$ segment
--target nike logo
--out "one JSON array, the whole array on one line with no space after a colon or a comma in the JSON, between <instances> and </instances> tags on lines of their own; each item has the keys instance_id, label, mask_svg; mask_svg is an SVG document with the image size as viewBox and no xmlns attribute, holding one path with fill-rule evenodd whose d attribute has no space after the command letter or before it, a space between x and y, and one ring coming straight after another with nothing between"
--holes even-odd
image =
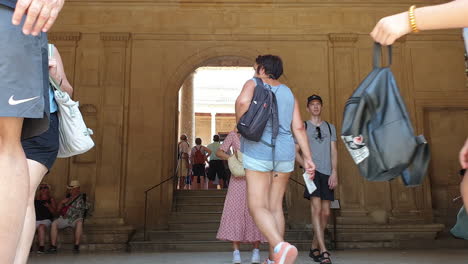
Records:
<instances>
[{"instance_id":1,"label":"nike logo","mask_svg":"<svg viewBox=\"0 0 468 264\"><path fill-rule=\"evenodd\" d=\"M26 102L31 101L38 98L40 97L38 96L31 98L24 99L20 100L16 100L12 97L14 97L14 95L9 98L8 103L11 105L16 105L21 104Z\"/></svg>"}]
</instances>

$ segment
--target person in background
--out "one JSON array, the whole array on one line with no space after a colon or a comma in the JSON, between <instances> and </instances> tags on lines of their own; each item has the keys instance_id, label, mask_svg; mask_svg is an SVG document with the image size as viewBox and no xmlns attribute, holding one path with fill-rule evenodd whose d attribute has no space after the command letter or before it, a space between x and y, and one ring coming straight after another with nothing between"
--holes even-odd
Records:
<instances>
[{"instance_id":1,"label":"person in background","mask_svg":"<svg viewBox=\"0 0 468 264\"><path fill-rule=\"evenodd\" d=\"M331 256L326 247L325 240L325 230L329 221L330 211L330 205L334 198L334 190L338 184L337 167L338 159L336 143L337 138L335 126L322 119L323 102L321 97L314 94L307 98L307 111L310 115L310 119L305 122L308 139L310 147L313 151L311 154L316 166L315 176L313 181L317 188L311 195L305 187L304 194L304 198L310 200L311 212L311 216L314 233L313 239L309 255L314 261L323 264L331 263ZM304 166L301 155L296 155L296 159L301 166Z\"/></svg>"},{"instance_id":2,"label":"person in background","mask_svg":"<svg viewBox=\"0 0 468 264\"><path fill-rule=\"evenodd\" d=\"M15 263L25 263L27 259L35 231L35 218L34 199L36 190L36 186L40 183L43 178L51 169L57 157L59 146L59 132L58 107L54 97L53 87L49 86L48 93L49 119L48 130L37 136L30 137L22 140L21 143L25 153L29 170L30 188L30 192L24 225L19 244L16 252ZM49 45L49 48L52 49L53 56L49 58L49 76L53 78L56 82L61 84L61 89L72 97L73 89L65 74L62 60L59 52L54 45Z\"/></svg>"},{"instance_id":3,"label":"person in background","mask_svg":"<svg viewBox=\"0 0 468 264\"><path fill-rule=\"evenodd\" d=\"M219 141L220 141L220 139L219 135L214 135L213 138L213 143L210 144L206 147L211 150L211 154L209 157L209 167L207 175L207 178L211 181L216 181L222 180L223 184L222 188L227 188L227 186L225 168L224 162L217 156L217 152L221 145Z\"/></svg>"},{"instance_id":4,"label":"person in background","mask_svg":"<svg viewBox=\"0 0 468 264\"><path fill-rule=\"evenodd\" d=\"M41 254L45 252L45 239L46 233L49 229L56 213L56 203L55 199L51 196L50 191L50 186L46 183L41 183L39 186L36 199L34 201L35 210L36 218L36 227L38 238L38 242L39 246L37 252L37 253Z\"/></svg>"},{"instance_id":5,"label":"person in background","mask_svg":"<svg viewBox=\"0 0 468 264\"><path fill-rule=\"evenodd\" d=\"M267 123L262 135L260 143L241 138L241 151L243 155L243 165L246 170L249 210L257 226L270 243L270 254L265 263L286 264L293 264L299 254L296 247L284 241L285 223L283 208L283 200L290 175L294 169L296 152L295 148L294 135L303 154L304 167L312 179L315 172L315 165L312 160L311 153L303 121L300 114L299 105L290 88L278 81L283 72L283 64L280 57L272 55L257 56L254 67L255 71L254 77L260 78L266 87L270 89L275 94L277 103L279 127L274 156L272 147L262 142L271 142L272 136L271 118ZM257 83L255 78L246 82L235 104L237 123L249 109Z\"/></svg>"},{"instance_id":6,"label":"person in background","mask_svg":"<svg viewBox=\"0 0 468 264\"><path fill-rule=\"evenodd\" d=\"M64 0L45 1L41 0L0 0L0 32L3 42L0 52L0 64L2 68L0 75L0 191L3 195L0 205L0 215L5 216L0 221L0 263L10 263L21 264L26 263L32 241L35 220L33 202L36 189L40 181L36 182L31 178L26 157L21 145L21 139L39 135L48 129L48 86L47 31L51 28L64 4Z\"/></svg>"},{"instance_id":7,"label":"person in background","mask_svg":"<svg viewBox=\"0 0 468 264\"><path fill-rule=\"evenodd\" d=\"M73 253L80 253L80 243L83 232L83 222L86 216L87 211L89 208L87 201L87 197L85 193L81 193L80 184L78 180L72 180L67 188L69 192L66 198L63 199L59 204L57 210L61 216L52 222L51 233L51 244L48 253L57 253L57 244L58 230L70 227L74 229L74 244Z\"/></svg>"},{"instance_id":8,"label":"person in background","mask_svg":"<svg viewBox=\"0 0 468 264\"><path fill-rule=\"evenodd\" d=\"M205 169L207 158L207 157L211 155L211 150L206 147L202 145L202 141L201 138L196 138L195 142L196 144L197 145L192 148L190 157L192 169L193 177L198 177L197 180L197 184L195 188L196 189L200 189L204 184L206 174L205 173Z\"/></svg>"},{"instance_id":9,"label":"person in background","mask_svg":"<svg viewBox=\"0 0 468 264\"><path fill-rule=\"evenodd\" d=\"M184 189L189 187L191 183L190 179L189 178L189 169L190 165L189 158L190 150L190 146L188 142L187 135L183 134L180 137L180 141L178 144L178 169L177 173L178 177L178 189L181 189L184 185Z\"/></svg>"},{"instance_id":10,"label":"person in background","mask_svg":"<svg viewBox=\"0 0 468 264\"><path fill-rule=\"evenodd\" d=\"M260 242L267 242L263 236L250 215L247 200L247 184L245 178L232 175L225 200L223 212L217 235L217 240L232 241L233 245L233 263L238 264L242 263L240 252L240 243L251 243L253 247L251 263L260 263L260 253L259 248ZM240 135L235 131L230 132L217 152L216 155L223 160L228 160L230 156L228 153L234 154L240 150ZM232 147L232 153L230 150Z\"/></svg>"}]
</instances>

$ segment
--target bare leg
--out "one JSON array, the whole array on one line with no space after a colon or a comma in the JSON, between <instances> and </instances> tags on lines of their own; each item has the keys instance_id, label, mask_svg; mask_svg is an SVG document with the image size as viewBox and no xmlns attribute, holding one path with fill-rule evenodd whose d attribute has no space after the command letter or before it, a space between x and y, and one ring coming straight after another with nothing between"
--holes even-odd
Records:
<instances>
[{"instance_id":1,"label":"bare leg","mask_svg":"<svg viewBox=\"0 0 468 264\"><path fill-rule=\"evenodd\" d=\"M13 263L16 253L16 249L20 240L22 230L25 218L28 200L29 182L29 173L25 155L21 145L20 138L23 120L22 118L6 117L0 117L0 193L2 193L2 198L0 202L0 215L7 216L0 220L0 263Z\"/></svg>"},{"instance_id":2,"label":"bare leg","mask_svg":"<svg viewBox=\"0 0 468 264\"><path fill-rule=\"evenodd\" d=\"M75 245L79 245L81 240L81 237L83 233L83 220L77 220L75 228L75 237L74 235L75 241Z\"/></svg>"},{"instance_id":3,"label":"bare leg","mask_svg":"<svg viewBox=\"0 0 468 264\"><path fill-rule=\"evenodd\" d=\"M38 228L38 232L37 232L38 234L39 246L44 246L45 244L45 235L46 229L45 225L40 224Z\"/></svg>"},{"instance_id":4,"label":"bare leg","mask_svg":"<svg viewBox=\"0 0 468 264\"><path fill-rule=\"evenodd\" d=\"M32 242L35 232L35 224L36 216L35 218L34 198L36 190L44 175L47 173L48 169L43 165L35 161L27 159L27 162L29 170L30 179L28 205L25 219L23 227L20 241L16 250L15 264L23 264L27 262L27 260Z\"/></svg>"},{"instance_id":5,"label":"bare leg","mask_svg":"<svg viewBox=\"0 0 468 264\"><path fill-rule=\"evenodd\" d=\"M56 220L52 222L50 233L50 239L51 246L55 246L57 245L58 229L58 225L57 220Z\"/></svg>"},{"instance_id":6,"label":"bare leg","mask_svg":"<svg viewBox=\"0 0 468 264\"><path fill-rule=\"evenodd\" d=\"M311 197L311 201L312 221L314 233L314 237L316 238L318 244L318 248L319 248L321 252L326 251L327 251L324 240L324 229L322 226L322 218L321 220L322 212L322 202L320 198L316 197Z\"/></svg>"},{"instance_id":7,"label":"bare leg","mask_svg":"<svg viewBox=\"0 0 468 264\"><path fill-rule=\"evenodd\" d=\"M270 211L273 215L277 226L277 230L279 231L281 237L284 239L285 227L285 222L283 210L283 200L289 178L290 173L280 173L274 172L269 193L275 195L270 195L269 199ZM272 254L273 247L277 245L270 244L270 253Z\"/></svg>"},{"instance_id":8,"label":"bare leg","mask_svg":"<svg viewBox=\"0 0 468 264\"><path fill-rule=\"evenodd\" d=\"M255 249L259 249L260 243L260 241L257 241L253 243L253 248Z\"/></svg>"},{"instance_id":9,"label":"bare leg","mask_svg":"<svg viewBox=\"0 0 468 264\"><path fill-rule=\"evenodd\" d=\"M285 177L287 178L290 174L279 174L277 179L272 180L272 172L261 172L246 170L247 188L249 211L259 229L269 242L271 248L283 241L284 226L280 228L281 222L284 225L284 217L279 216L278 206L277 201L281 200L281 204L283 199L276 199L271 196L278 196L283 197L284 193L272 193L272 181L276 181L273 187L274 190L279 191L286 187L281 187L282 184L286 184L287 180L282 179ZM275 208L275 212L271 212L271 208ZM274 202L277 204L270 204Z\"/></svg>"},{"instance_id":10,"label":"bare leg","mask_svg":"<svg viewBox=\"0 0 468 264\"><path fill-rule=\"evenodd\" d=\"M240 248L240 242L237 241L233 241L233 250L236 251L234 250L239 250Z\"/></svg>"}]
</instances>

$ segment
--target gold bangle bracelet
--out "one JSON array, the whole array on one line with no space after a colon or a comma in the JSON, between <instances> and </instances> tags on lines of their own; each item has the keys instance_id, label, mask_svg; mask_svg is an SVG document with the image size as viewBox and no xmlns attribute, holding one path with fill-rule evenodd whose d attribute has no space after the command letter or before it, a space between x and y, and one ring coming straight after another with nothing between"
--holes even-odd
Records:
<instances>
[{"instance_id":1,"label":"gold bangle bracelet","mask_svg":"<svg viewBox=\"0 0 468 264\"><path fill-rule=\"evenodd\" d=\"M414 11L416 7L415 5L412 5L409 9L408 13L410 25L412 32L416 33L420 31L419 30L416 24L416 20Z\"/></svg>"}]
</instances>

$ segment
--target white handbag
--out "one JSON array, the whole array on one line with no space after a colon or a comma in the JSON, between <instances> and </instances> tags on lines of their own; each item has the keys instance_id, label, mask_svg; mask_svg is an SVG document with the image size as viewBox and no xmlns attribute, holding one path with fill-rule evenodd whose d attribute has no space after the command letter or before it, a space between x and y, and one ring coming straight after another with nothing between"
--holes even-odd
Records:
<instances>
[{"instance_id":1,"label":"white handbag","mask_svg":"<svg viewBox=\"0 0 468 264\"><path fill-rule=\"evenodd\" d=\"M235 155L230 156L228 160L228 166L231 173L234 177L245 177L245 171L243 165L243 156L242 152L238 151L237 151L233 154Z\"/></svg>"},{"instance_id":2,"label":"white handbag","mask_svg":"<svg viewBox=\"0 0 468 264\"><path fill-rule=\"evenodd\" d=\"M79 102L73 101L67 93L61 90L60 86L53 78L49 76L49 81L54 90L54 97L58 107L59 131L59 145L58 158L66 158L87 152L95 145L90 135L92 135L93 131L86 127L81 113L79 109ZM50 57L53 50L53 45L49 44L49 55Z\"/></svg>"}]
</instances>

